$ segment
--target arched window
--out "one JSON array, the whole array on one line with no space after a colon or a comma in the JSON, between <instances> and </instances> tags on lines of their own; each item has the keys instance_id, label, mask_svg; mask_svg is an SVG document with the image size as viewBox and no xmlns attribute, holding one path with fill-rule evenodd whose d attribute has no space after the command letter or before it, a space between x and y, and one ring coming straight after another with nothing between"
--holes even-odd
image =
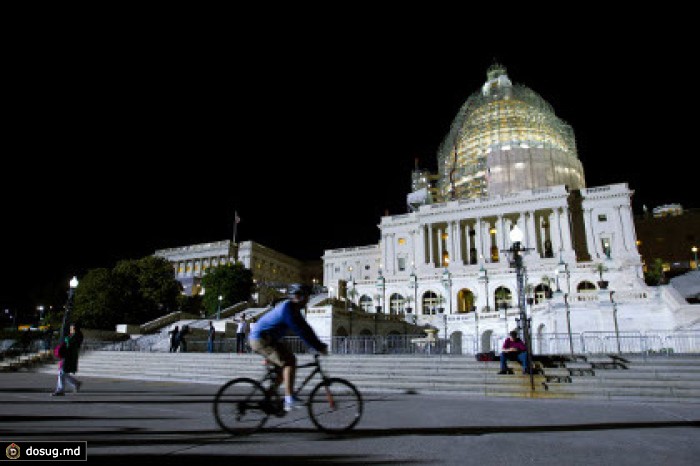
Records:
<instances>
[{"instance_id":1,"label":"arched window","mask_svg":"<svg viewBox=\"0 0 700 466\"><path fill-rule=\"evenodd\" d=\"M423 294L422 299L422 313L425 315L436 314L436 310L438 306L438 297L433 291L428 291Z\"/></svg>"},{"instance_id":2,"label":"arched window","mask_svg":"<svg viewBox=\"0 0 700 466\"><path fill-rule=\"evenodd\" d=\"M366 295L362 295L359 302L359 306L366 312L371 312L373 303L371 297Z\"/></svg>"},{"instance_id":3,"label":"arched window","mask_svg":"<svg viewBox=\"0 0 700 466\"><path fill-rule=\"evenodd\" d=\"M472 312L475 308L475 295L471 290L467 289L463 289L458 291L457 296L457 313L465 313Z\"/></svg>"},{"instance_id":4,"label":"arched window","mask_svg":"<svg viewBox=\"0 0 700 466\"><path fill-rule=\"evenodd\" d=\"M390 296L390 314L397 314L403 311L404 301L405 301L403 296L397 293L395 293Z\"/></svg>"},{"instance_id":5,"label":"arched window","mask_svg":"<svg viewBox=\"0 0 700 466\"><path fill-rule=\"evenodd\" d=\"M496 289L494 293L495 302L497 309L501 309L513 306L512 301L512 294L510 290L506 287L501 286Z\"/></svg>"}]
</instances>

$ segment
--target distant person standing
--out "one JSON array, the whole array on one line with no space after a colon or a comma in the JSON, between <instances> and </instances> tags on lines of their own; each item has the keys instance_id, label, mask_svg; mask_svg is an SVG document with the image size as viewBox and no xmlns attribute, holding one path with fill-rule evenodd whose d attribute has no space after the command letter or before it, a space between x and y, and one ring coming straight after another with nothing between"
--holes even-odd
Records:
<instances>
[{"instance_id":1,"label":"distant person standing","mask_svg":"<svg viewBox=\"0 0 700 466\"><path fill-rule=\"evenodd\" d=\"M61 343L61 348L59 354L59 368L57 384L55 391L51 393L51 396L65 396L65 383L72 385L76 394L80 389L83 384L70 374L76 374L78 367L78 363L80 348L83 341L83 336L79 324L73 323L70 327L69 335Z\"/></svg>"},{"instance_id":2,"label":"distant person standing","mask_svg":"<svg viewBox=\"0 0 700 466\"><path fill-rule=\"evenodd\" d=\"M189 326L184 324L178 334L178 340L179 344L180 352L187 352L187 341L185 337L189 334Z\"/></svg>"},{"instance_id":3,"label":"distant person standing","mask_svg":"<svg viewBox=\"0 0 700 466\"><path fill-rule=\"evenodd\" d=\"M236 350L239 355L246 352L245 344L247 335L249 331L249 326L244 312L239 319L236 336Z\"/></svg>"},{"instance_id":4,"label":"distant person standing","mask_svg":"<svg viewBox=\"0 0 700 466\"><path fill-rule=\"evenodd\" d=\"M179 345L179 326L176 325L173 329L168 332L170 335L170 347L169 352L174 353L172 352L177 352Z\"/></svg>"},{"instance_id":5,"label":"distant person standing","mask_svg":"<svg viewBox=\"0 0 700 466\"><path fill-rule=\"evenodd\" d=\"M207 350L209 353L213 353L214 351L215 329L212 321L209 321L209 326L207 344Z\"/></svg>"}]
</instances>

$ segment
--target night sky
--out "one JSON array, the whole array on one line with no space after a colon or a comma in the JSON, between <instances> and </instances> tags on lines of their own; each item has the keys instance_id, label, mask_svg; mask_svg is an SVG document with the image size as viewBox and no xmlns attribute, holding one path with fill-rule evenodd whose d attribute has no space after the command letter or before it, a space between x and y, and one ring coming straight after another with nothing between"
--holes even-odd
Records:
<instances>
[{"instance_id":1,"label":"night sky","mask_svg":"<svg viewBox=\"0 0 700 466\"><path fill-rule=\"evenodd\" d=\"M695 187L694 116L683 116L695 96L694 74L686 67L690 45L680 27L662 39L645 33L631 38L610 25L604 42L556 38L508 41L490 49L476 34L426 35L419 30L398 36L374 30L326 29L321 36L307 31L268 39L208 30L199 35L158 34L146 28L106 34L95 24L89 34L25 34L8 55L5 69L12 82L6 104L4 191L5 211L1 238L5 254L0 285L0 307L34 309L47 289L66 289L69 278L96 267L112 267L118 260L144 257L159 249L232 238L234 211L241 217L236 239L255 241L299 259L319 259L325 249L376 244L380 238L377 226L383 213L402 214L416 157L421 167L436 170L436 151L466 97L480 88L494 59L506 66L512 82L530 87L552 105L557 115L573 126L588 186L627 182L634 191L633 210L677 202L686 207L700 207L689 187Z\"/></svg>"}]
</instances>

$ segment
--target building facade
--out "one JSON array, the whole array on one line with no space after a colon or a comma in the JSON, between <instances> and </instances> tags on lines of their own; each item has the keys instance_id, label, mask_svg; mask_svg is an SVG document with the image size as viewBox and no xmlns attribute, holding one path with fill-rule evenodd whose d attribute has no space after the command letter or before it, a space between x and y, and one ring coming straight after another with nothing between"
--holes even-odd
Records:
<instances>
[{"instance_id":1,"label":"building facade","mask_svg":"<svg viewBox=\"0 0 700 466\"><path fill-rule=\"evenodd\" d=\"M245 241L237 244L230 240L223 240L214 242L198 244L155 251L154 255L168 260L173 266L176 279L182 284L185 295L194 295L200 292L201 279L209 268L239 262L252 271L254 280L258 288L256 301L266 305L272 295L272 289L282 289L288 284L297 282L312 283L320 282L321 274L321 262L304 262L252 241Z\"/></svg>"},{"instance_id":2,"label":"building facade","mask_svg":"<svg viewBox=\"0 0 700 466\"><path fill-rule=\"evenodd\" d=\"M403 317L416 324L433 326L443 338L460 341L459 347L477 352L495 349L511 329L522 327L521 318L528 318L537 352L583 351L584 340L573 341L572 334L598 333L609 344L612 333L617 344L628 335L665 334L682 329L700 328L700 308L685 301L669 287L650 287L645 284L631 205L632 191L626 183L586 188L582 164L577 157L572 128L555 116L552 108L531 90L512 84L503 66L490 67L485 85L463 105L437 155L438 176L417 170L413 178L414 192L407 195L408 213L381 217L379 244L324 251L322 280L331 295L351 300L365 311ZM518 283L511 231L522 231L524 282Z\"/></svg>"}]
</instances>

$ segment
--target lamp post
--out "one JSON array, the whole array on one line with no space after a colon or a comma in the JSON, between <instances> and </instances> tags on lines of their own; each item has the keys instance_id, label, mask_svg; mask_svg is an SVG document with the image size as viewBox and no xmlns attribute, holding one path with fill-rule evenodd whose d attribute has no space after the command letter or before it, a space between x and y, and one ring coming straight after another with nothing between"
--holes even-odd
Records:
<instances>
[{"instance_id":1,"label":"lamp post","mask_svg":"<svg viewBox=\"0 0 700 466\"><path fill-rule=\"evenodd\" d=\"M489 297L488 282L489 282L487 270L482 266L481 270L480 271L479 281L483 283L485 288L486 307L485 305L485 307L488 312L489 308Z\"/></svg>"},{"instance_id":2,"label":"lamp post","mask_svg":"<svg viewBox=\"0 0 700 466\"><path fill-rule=\"evenodd\" d=\"M415 308L414 309L413 324L415 325L417 321L418 310L417 289L418 285L417 281L417 277L414 270L410 275L410 279L409 283L414 292L414 303Z\"/></svg>"},{"instance_id":3,"label":"lamp post","mask_svg":"<svg viewBox=\"0 0 700 466\"><path fill-rule=\"evenodd\" d=\"M379 272L378 271L379 275L377 279L376 286L379 292L379 310L383 309L382 308L382 303L386 300L384 299L385 283L385 278L383 277L381 268L380 267Z\"/></svg>"},{"instance_id":4,"label":"lamp post","mask_svg":"<svg viewBox=\"0 0 700 466\"><path fill-rule=\"evenodd\" d=\"M349 313L349 335L352 336L353 326L353 312L352 305L349 310L349 312L347 308L347 299L346 301L346 312L347 310ZM355 295L355 284L351 277L349 282L348 283L349 290L348 292L350 296L351 299L353 299Z\"/></svg>"},{"instance_id":5,"label":"lamp post","mask_svg":"<svg viewBox=\"0 0 700 466\"><path fill-rule=\"evenodd\" d=\"M700 268L698 262L698 247L696 246L692 246L691 250L693 253L694 254L695 270L699 270Z\"/></svg>"},{"instance_id":6,"label":"lamp post","mask_svg":"<svg viewBox=\"0 0 700 466\"><path fill-rule=\"evenodd\" d=\"M486 304L485 308L486 312L490 312L488 282L489 282L487 270L483 267L483 263L480 270L479 282L480 281L484 284ZM479 331L478 324L479 319L478 316L478 310L476 307L474 311L475 329L475 335L476 353L479 353L480 341Z\"/></svg>"},{"instance_id":7,"label":"lamp post","mask_svg":"<svg viewBox=\"0 0 700 466\"><path fill-rule=\"evenodd\" d=\"M523 248L521 244L523 237L523 233L516 224L510 232L510 238L512 245L508 251L513 254L513 261L516 271L518 298L518 304L521 326L527 350L527 362L530 375L531 389L534 390L534 382L532 362L532 348L530 334L529 321L526 315L524 293L525 293L524 278L525 273L523 263L522 252L528 250L528 248Z\"/></svg>"},{"instance_id":8,"label":"lamp post","mask_svg":"<svg viewBox=\"0 0 700 466\"><path fill-rule=\"evenodd\" d=\"M223 297L222 295L218 295L218 303L217 314L216 316L217 320L220 320L220 314Z\"/></svg>"},{"instance_id":9,"label":"lamp post","mask_svg":"<svg viewBox=\"0 0 700 466\"><path fill-rule=\"evenodd\" d=\"M621 348L620 343L618 323L617 316L617 304L614 299L614 295L615 291L610 291L610 300L612 304L613 308L613 315L615 334L616 338L617 350L618 355L621 354Z\"/></svg>"},{"instance_id":10,"label":"lamp post","mask_svg":"<svg viewBox=\"0 0 700 466\"><path fill-rule=\"evenodd\" d=\"M68 327L70 324L70 315L72 311L73 302L74 294L79 282L75 275L69 282L69 288L67 302L66 301L64 316L61 329L59 342L62 342L67 333Z\"/></svg>"},{"instance_id":11,"label":"lamp post","mask_svg":"<svg viewBox=\"0 0 700 466\"><path fill-rule=\"evenodd\" d=\"M451 286L452 284L451 279L451 275L447 267L445 267L442 276L441 280L446 292L448 304L448 308L449 314L452 314L452 305ZM445 344L446 346L448 338L447 325L447 314L443 308L443 320L444 332ZM448 347L445 346L445 353L447 348Z\"/></svg>"},{"instance_id":12,"label":"lamp post","mask_svg":"<svg viewBox=\"0 0 700 466\"><path fill-rule=\"evenodd\" d=\"M441 281L446 291L448 303L449 313L452 314L452 309L451 286L451 275L448 269L446 267L443 272Z\"/></svg>"},{"instance_id":13,"label":"lamp post","mask_svg":"<svg viewBox=\"0 0 700 466\"><path fill-rule=\"evenodd\" d=\"M566 313L567 328L569 343L570 354L572 358L574 357L573 342L571 326L570 311L569 299L571 291L570 286L570 272L567 263L563 262L560 256L560 261L557 270L557 292L560 292L558 280L559 274L563 274L566 278L567 282L567 293L564 294L564 301Z\"/></svg>"}]
</instances>

